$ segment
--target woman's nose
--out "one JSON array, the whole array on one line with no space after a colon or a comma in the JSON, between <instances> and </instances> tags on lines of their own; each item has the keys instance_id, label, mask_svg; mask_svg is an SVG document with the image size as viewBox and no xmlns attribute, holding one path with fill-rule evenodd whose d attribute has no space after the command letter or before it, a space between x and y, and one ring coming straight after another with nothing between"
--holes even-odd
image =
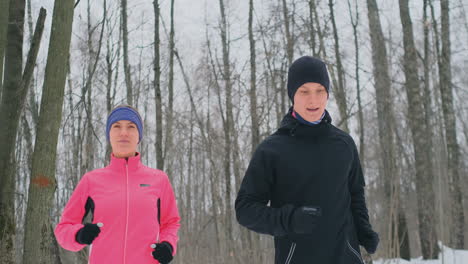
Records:
<instances>
[{"instance_id":1,"label":"woman's nose","mask_svg":"<svg viewBox=\"0 0 468 264\"><path fill-rule=\"evenodd\" d=\"M120 130L120 134L123 135L127 135L128 134L128 130L125 128L124 128Z\"/></svg>"}]
</instances>

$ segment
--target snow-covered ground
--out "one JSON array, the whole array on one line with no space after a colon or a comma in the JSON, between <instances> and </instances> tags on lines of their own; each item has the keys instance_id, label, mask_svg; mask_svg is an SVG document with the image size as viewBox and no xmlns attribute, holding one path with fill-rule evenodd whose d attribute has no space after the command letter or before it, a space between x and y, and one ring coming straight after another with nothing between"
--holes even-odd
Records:
<instances>
[{"instance_id":1,"label":"snow-covered ground","mask_svg":"<svg viewBox=\"0 0 468 264\"><path fill-rule=\"evenodd\" d=\"M422 258L412 259L409 261L401 259L396 259L386 260L380 259L373 262L376 264L468 264L468 250L456 250L443 246L443 249L439 256L437 260L422 260Z\"/></svg>"}]
</instances>

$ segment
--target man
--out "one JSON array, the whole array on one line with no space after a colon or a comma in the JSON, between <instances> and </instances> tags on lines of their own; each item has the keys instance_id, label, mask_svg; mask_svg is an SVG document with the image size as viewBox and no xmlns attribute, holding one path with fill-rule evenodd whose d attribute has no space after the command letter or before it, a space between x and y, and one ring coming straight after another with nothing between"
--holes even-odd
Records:
<instances>
[{"instance_id":1,"label":"man","mask_svg":"<svg viewBox=\"0 0 468 264\"><path fill-rule=\"evenodd\" d=\"M290 67L288 75L288 93L293 105L282 121L279 129L260 144L253 155L239 191L235 205L237 218L240 224L256 232L274 236L275 246L275 263L298 264L346 264L363 263L359 248L359 244L364 246L368 253L375 253L379 240L377 233L372 230L369 220L364 194L364 180L356 146L351 137L331 124L331 117L325 108L328 102L330 81L325 63L319 59L305 56L296 60Z\"/></svg>"}]
</instances>

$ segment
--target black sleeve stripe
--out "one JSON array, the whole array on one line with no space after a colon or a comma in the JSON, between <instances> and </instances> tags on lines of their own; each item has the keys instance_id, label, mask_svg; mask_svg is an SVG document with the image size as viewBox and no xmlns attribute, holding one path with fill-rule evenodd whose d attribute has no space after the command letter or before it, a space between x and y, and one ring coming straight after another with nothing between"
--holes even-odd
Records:
<instances>
[{"instance_id":1,"label":"black sleeve stripe","mask_svg":"<svg viewBox=\"0 0 468 264\"><path fill-rule=\"evenodd\" d=\"M88 197L85 206L85 212L82 219L82 223L84 223L84 221L87 215L91 212L91 223L93 220L94 216L95 204L92 198L90 197Z\"/></svg>"},{"instance_id":2,"label":"black sleeve stripe","mask_svg":"<svg viewBox=\"0 0 468 264\"><path fill-rule=\"evenodd\" d=\"M159 226L161 224L160 217L161 210L160 206L161 208L160 201L161 203L160 198L158 198L157 203L157 214L158 222Z\"/></svg>"}]
</instances>

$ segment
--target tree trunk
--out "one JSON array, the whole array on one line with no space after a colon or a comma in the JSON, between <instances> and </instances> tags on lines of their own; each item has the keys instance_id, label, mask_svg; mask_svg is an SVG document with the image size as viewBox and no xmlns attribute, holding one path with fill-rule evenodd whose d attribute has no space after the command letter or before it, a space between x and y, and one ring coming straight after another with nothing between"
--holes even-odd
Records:
<instances>
[{"instance_id":1,"label":"tree trunk","mask_svg":"<svg viewBox=\"0 0 468 264\"><path fill-rule=\"evenodd\" d=\"M249 32L250 56L250 89L249 93L250 97L250 104L251 126L251 134L252 132L251 141L251 153L253 154L260 140L259 124L259 120L257 112L257 106L256 83L256 56L255 41L253 31L253 11L254 9L253 0L249 0L249 24L248 28Z\"/></svg>"},{"instance_id":2,"label":"tree trunk","mask_svg":"<svg viewBox=\"0 0 468 264\"><path fill-rule=\"evenodd\" d=\"M380 21L378 6L375 0L367 0L368 14L372 51L373 72L375 83L379 140L381 152L380 156L382 166L381 175L384 185L384 190L385 204L390 205L392 198L392 193L397 193L397 197L393 195L393 198L399 199L399 183L394 180L398 171L396 167L397 161L396 150L395 152L394 127L395 121L392 96L391 91L392 83L391 83L387 52L383 33ZM390 257L401 257L407 259L411 256L401 255L405 252L409 252L408 241L401 237L408 230L404 219L405 215L400 206L392 208L386 208L385 214L390 216L390 212L394 212L393 216L389 218L390 222L386 225L393 231L398 230L399 232L395 234L389 233L387 250ZM399 256L392 254L391 245L398 247ZM391 191L397 188L396 192ZM404 241L408 243L399 243Z\"/></svg>"},{"instance_id":3,"label":"tree trunk","mask_svg":"<svg viewBox=\"0 0 468 264\"><path fill-rule=\"evenodd\" d=\"M294 41L293 36L291 30L289 14L286 2L286 0L282 0L282 9L283 13L285 30L286 44L286 52L288 63L288 65L291 65L293 61L294 51Z\"/></svg>"},{"instance_id":4,"label":"tree trunk","mask_svg":"<svg viewBox=\"0 0 468 264\"><path fill-rule=\"evenodd\" d=\"M319 56L319 52L317 49L316 33L317 34L314 24L314 10L316 9L316 5L315 0L310 0L308 1L309 7L309 11L310 23L309 21L310 29L310 36L309 45L312 51L312 55L315 57L317 57Z\"/></svg>"},{"instance_id":5,"label":"tree trunk","mask_svg":"<svg viewBox=\"0 0 468 264\"><path fill-rule=\"evenodd\" d=\"M114 65L114 61L116 61L115 65L119 65L120 49L120 41L117 45L117 49L114 50L114 45L111 45L113 29L109 20L110 19L106 19L106 24L109 32L107 36L106 47L107 45L106 56L106 100L106 114L109 115L112 110L114 104L116 92L116 88L112 89L113 85ZM105 159L109 158L111 153L111 147L110 142L106 139L106 150ZM115 70L115 74L116 80L118 77L118 66ZM106 10L108 5L105 5ZM116 55L113 54L116 50Z\"/></svg>"},{"instance_id":6,"label":"tree trunk","mask_svg":"<svg viewBox=\"0 0 468 264\"><path fill-rule=\"evenodd\" d=\"M430 88L430 74L432 62L431 58L431 54L429 38L429 30L431 26L429 22L427 11L428 9L428 0L424 0L423 7L423 24L424 46L424 57L423 61L424 67L424 72L423 95L425 115L425 124L428 129L434 126L432 120L434 113L432 103L432 96ZM434 132L431 128L426 131L426 136L429 143L427 147L430 152L431 157L435 157L434 147ZM427 168L435 173L435 169L434 162L431 162L431 167ZM430 247L437 251L437 245L433 245ZM442 234L439 234L440 239L442 239ZM440 218L439 221L443 221ZM434 225L436 224L434 220Z\"/></svg>"},{"instance_id":7,"label":"tree trunk","mask_svg":"<svg viewBox=\"0 0 468 264\"><path fill-rule=\"evenodd\" d=\"M173 104L174 98L173 100L174 88L174 52L175 48L174 37L175 33L174 24L174 0L171 0L170 30L169 43L169 69L168 92L168 107L166 113L166 137L165 142L164 157L167 157L167 153L172 151L173 131L174 116L173 110L174 112ZM172 174L172 168L168 164L168 160L166 160L166 168L168 174L170 178Z\"/></svg>"},{"instance_id":8,"label":"tree trunk","mask_svg":"<svg viewBox=\"0 0 468 264\"><path fill-rule=\"evenodd\" d=\"M160 81L161 70L160 67L160 40L159 25L160 9L158 0L154 0L155 28L154 53L154 61L153 65L154 71L154 82L155 96L156 118L156 142L155 140L156 159L157 167L162 170L164 169L163 144L163 138L162 119L163 115L162 110L162 103Z\"/></svg>"},{"instance_id":9,"label":"tree trunk","mask_svg":"<svg viewBox=\"0 0 468 264\"><path fill-rule=\"evenodd\" d=\"M345 75L341 59L339 40L335 19L334 10L334 0L329 0L329 7L333 29L334 43L334 47L336 60L338 81L337 85L335 85L336 92L335 93L338 106L341 118L341 127L344 131L349 132L348 119L349 118L348 113L347 99L345 88Z\"/></svg>"},{"instance_id":10,"label":"tree trunk","mask_svg":"<svg viewBox=\"0 0 468 264\"><path fill-rule=\"evenodd\" d=\"M9 8L10 0L0 0L0 100L1 100L3 88L3 80L4 60L5 50L7 42L7 33L9 14Z\"/></svg>"},{"instance_id":11,"label":"tree trunk","mask_svg":"<svg viewBox=\"0 0 468 264\"><path fill-rule=\"evenodd\" d=\"M231 220L232 210L231 193L232 189L231 184L231 160L232 140L231 142L234 127L233 124L233 115L232 94L231 71L229 57L229 43L227 33L228 27L225 12L224 0L219 0L221 16L221 23L220 32L222 43L223 65L223 71L222 75L225 83L225 96L226 118L223 125L224 135L224 169L226 189L225 197L226 205L226 229L228 241L232 241L232 218ZM232 243L228 242L226 243L229 245Z\"/></svg>"},{"instance_id":12,"label":"tree trunk","mask_svg":"<svg viewBox=\"0 0 468 264\"><path fill-rule=\"evenodd\" d=\"M435 231L435 202L433 186L434 178L433 171L427 168L431 168L430 143L427 137L427 130L432 128L425 125L423 102L419 85L418 70L417 60L418 61L416 48L414 42L412 23L409 11L408 0L399 0L400 16L403 29L404 57L405 86L408 100L408 113L409 123L413 140L414 153L416 172L416 184L418 208L419 231L422 254L424 259L436 259L438 254L437 243L437 235Z\"/></svg>"},{"instance_id":13,"label":"tree trunk","mask_svg":"<svg viewBox=\"0 0 468 264\"><path fill-rule=\"evenodd\" d=\"M254 7L253 0L249 0L249 22L248 28L250 51L250 88L249 92L250 100L251 133L251 154L252 156L256 148L260 141L260 127L257 109L256 74L256 52L254 35L253 28L253 17ZM248 248L259 248L259 236L256 234L251 234L253 233L244 228L241 229L242 235L242 241L247 244ZM253 254L253 250L252 252L248 252L242 256L245 260L249 260L254 261L257 254ZM238 147L236 147L236 153L239 153ZM238 186L236 183L236 190Z\"/></svg>"},{"instance_id":14,"label":"tree trunk","mask_svg":"<svg viewBox=\"0 0 468 264\"><path fill-rule=\"evenodd\" d=\"M133 88L131 76L131 69L129 60L128 49L128 37L127 14L127 0L121 0L121 25L123 45L123 58L124 68L125 80L127 95L127 104L132 105L133 105Z\"/></svg>"},{"instance_id":15,"label":"tree trunk","mask_svg":"<svg viewBox=\"0 0 468 264\"><path fill-rule=\"evenodd\" d=\"M315 8L311 11L313 11L313 15L316 27L316 33L318 37L319 47L317 53L318 56L325 59L327 57L326 52L324 41L324 33L321 27L320 22L318 18L318 13L317 8ZM331 72L328 73L331 75ZM315 4L315 0L313 0L314 2Z\"/></svg>"},{"instance_id":16,"label":"tree trunk","mask_svg":"<svg viewBox=\"0 0 468 264\"><path fill-rule=\"evenodd\" d=\"M398 232L399 252L400 258L404 259L409 261L411 257L410 247L409 236L409 230L407 227L407 220L405 215L404 210L400 204L399 208L398 217Z\"/></svg>"},{"instance_id":17,"label":"tree trunk","mask_svg":"<svg viewBox=\"0 0 468 264\"><path fill-rule=\"evenodd\" d=\"M74 0L55 0L52 22L52 28L45 74L40 114L34 150L26 216L24 250L23 263L56 263L55 253L57 245L51 242L52 231L50 213L53 203L54 192L57 186L55 177L56 161L56 150L62 114L62 109L71 37L74 6Z\"/></svg>"},{"instance_id":18,"label":"tree trunk","mask_svg":"<svg viewBox=\"0 0 468 264\"><path fill-rule=\"evenodd\" d=\"M423 0L423 23L424 45L424 58L423 62L424 66L424 94L423 92L425 114L426 126L428 127L432 127L431 118L433 114L432 108L433 110L432 104L430 86L430 77L431 53L430 48L429 33L430 25L427 13L428 5L428 0ZM433 134L431 129L428 136L432 143Z\"/></svg>"},{"instance_id":19,"label":"tree trunk","mask_svg":"<svg viewBox=\"0 0 468 264\"><path fill-rule=\"evenodd\" d=\"M354 17L352 10L350 1L348 0L349 11L351 19L351 23L353 30L354 41L355 55L355 70L356 86L358 106L358 115L360 144L359 145L360 149L359 152L360 160L363 161L365 160L365 136L363 110L361 97L361 93L359 69L360 65L359 54L358 31L359 19L358 3L356 0L355 4Z\"/></svg>"},{"instance_id":20,"label":"tree trunk","mask_svg":"<svg viewBox=\"0 0 468 264\"><path fill-rule=\"evenodd\" d=\"M460 179L461 172L459 160L460 152L460 148L457 141L456 122L452 87L451 64L450 20L449 11L449 0L441 0L441 31L442 53L439 62L439 83L442 101L442 106L445 128L445 134L447 146L449 187L450 191L452 224L451 225L451 238L450 245L452 248L463 249L464 245L465 220L463 202L462 187Z\"/></svg>"},{"instance_id":21,"label":"tree trunk","mask_svg":"<svg viewBox=\"0 0 468 264\"><path fill-rule=\"evenodd\" d=\"M14 260L13 247L15 232L15 214L14 209L15 195L15 172L16 168L15 157L15 142L19 121L22 106L20 98L17 94L20 89L21 75L22 70L24 14L25 2L11 0L9 11L7 39L5 54L5 77L3 85L2 99L0 109L6 117L0 130L0 141L2 145L0 149L0 244L0 263L11 264Z\"/></svg>"}]
</instances>

